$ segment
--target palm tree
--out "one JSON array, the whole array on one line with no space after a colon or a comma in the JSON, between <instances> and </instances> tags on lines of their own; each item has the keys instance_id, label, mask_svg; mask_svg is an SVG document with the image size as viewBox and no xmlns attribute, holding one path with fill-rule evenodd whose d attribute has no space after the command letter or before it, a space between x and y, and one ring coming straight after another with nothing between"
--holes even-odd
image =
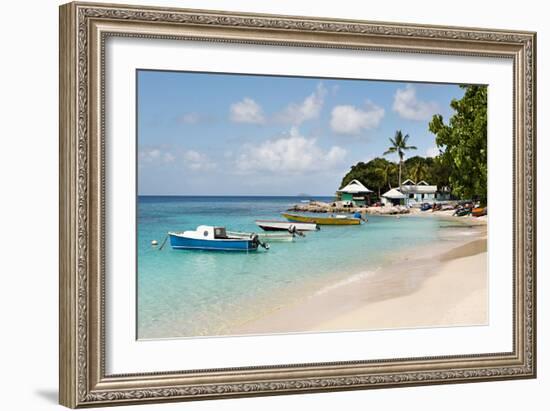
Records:
<instances>
[{"instance_id":1,"label":"palm tree","mask_svg":"<svg viewBox=\"0 0 550 411\"><path fill-rule=\"evenodd\" d=\"M426 166L422 161L418 161L412 166L411 171L411 176L418 185L418 181L424 180L427 170Z\"/></svg>"},{"instance_id":2,"label":"palm tree","mask_svg":"<svg viewBox=\"0 0 550 411\"><path fill-rule=\"evenodd\" d=\"M397 153L399 157L399 185L400 189L402 184L401 185L402 165L405 151L411 150L415 150L418 148L414 146L407 146L407 141L409 138L408 134L403 137L401 130L397 130L393 139L389 138L391 145L386 152L382 153L385 155L393 153Z\"/></svg>"},{"instance_id":3,"label":"palm tree","mask_svg":"<svg viewBox=\"0 0 550 411\"><path fill-rule=\"evenodd\" d=\"M391 191L391 183L392 177L395 173L395 168L396 168L395 164L391 162L386 162L388 163L376 169L377 173L381 176L383 181L385 186L386 184Z\"/></svg>"}]
</instances>

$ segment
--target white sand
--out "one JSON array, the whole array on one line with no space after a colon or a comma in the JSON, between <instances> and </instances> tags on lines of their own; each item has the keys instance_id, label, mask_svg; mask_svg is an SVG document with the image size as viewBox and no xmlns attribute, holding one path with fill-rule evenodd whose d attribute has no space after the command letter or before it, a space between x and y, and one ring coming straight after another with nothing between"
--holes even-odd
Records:
<instances>
[{"instance_id":1,"label":"white sand","mask_svg":"<svg viewBox=\"0 0 550 411\"><path fill-rule=\"evenodd\" d=\"M356 280L333 287L309 297L291 306L282 307L267 315L236 327L231 334L242 334L282 333L312 331L331 331L466 325L482 325L488 322L487 264L486 239L482 237L447 250L427 250L417 258L406 256L399 262L386 266L373 275L355 276Z\"/></svg>"},{"instance_id":2,"label":"white sand","mask_svg":"<svg viewBox=\"0 0 550 411\"><path fill-rule=\"evenodd\" d=\"M462 325L480 325L488 323L487 297L486 252L475 255L452 260L443 264L437 274L427 279L423 285L412 294L364 305L345 314L334 317L320 323L315 329L320 330L355 329L392 328Z\"/></svg>"}]
</instances>

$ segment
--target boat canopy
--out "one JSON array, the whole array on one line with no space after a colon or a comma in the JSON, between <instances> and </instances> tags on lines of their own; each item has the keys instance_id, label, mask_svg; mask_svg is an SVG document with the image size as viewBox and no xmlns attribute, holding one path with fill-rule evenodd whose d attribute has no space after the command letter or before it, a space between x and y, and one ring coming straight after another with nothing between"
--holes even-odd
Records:
<instances>
[{"instance_id":1,"label":"boat canopy","mask_svg":"<svg viewBox=\"0 0 550 411\"><path fill-rule=\"evenodd\" d=\"M215 227L213 226L199 225L196 230L189 230L181 233L189 238L210 240L215 239L227 238L226 231L224 227Z\"/></svg>"}]
</instances>

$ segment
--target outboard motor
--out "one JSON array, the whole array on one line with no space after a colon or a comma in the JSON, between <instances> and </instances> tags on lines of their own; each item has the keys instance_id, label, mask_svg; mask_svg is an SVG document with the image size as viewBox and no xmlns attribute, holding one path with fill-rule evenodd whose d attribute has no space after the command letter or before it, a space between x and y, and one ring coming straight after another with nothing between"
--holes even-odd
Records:
<instances>
[{"instance_id":1,"label":"outboard motor","mask_svg":"<svg viewBox=\"0 0 550 411\"><path fill-rule=\"evenodd\" d=\"M260 246L267 250L270 248L268 244L260 240L258 235L256 234L255 234L252 236L252 240L255 245Z\"/></svg>"},{"instance_id":2,"label":"outboard motor","mask_svg":"<svg viewBox=\"0 0 550 411\"><path fill-rule=\"evenodd\" d=\"M302 232L298 230L297 230L296 226L292 225L293 226L290 226L288 230L293 236L297 235L301 237L305 237L305 234Z\"/></svg>"}]
</instances>

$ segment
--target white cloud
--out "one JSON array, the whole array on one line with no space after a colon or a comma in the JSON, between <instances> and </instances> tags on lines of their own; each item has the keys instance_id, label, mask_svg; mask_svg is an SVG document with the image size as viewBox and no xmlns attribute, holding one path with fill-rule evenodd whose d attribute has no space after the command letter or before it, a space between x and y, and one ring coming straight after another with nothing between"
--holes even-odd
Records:
<instances>
[{"instance_id":1,"label":"white cloud","mask_svg":"<svg viewBox=\"0 0 550 411\"><path fill-rule=\"evenodd\" d=\"M440 151L438 147L434 146L435 147L431 147L426 150L426 156L429 157L435 157L439 155L440 153Z\"/></svg>"},{"instance_id":2,"label":"white cloud","mask_svg":"<svg viewBox=\"0 0 550 411\"><path fill-rule=\"evenodd\" d=\"M163 154L163 160L165 163L169 163L173 162L176 158L172 153L168 152L167 152Z\"/></svg>"},{"instance_id":3,"label":"white cloud","mask_svg":"<svg viewBox=\"0 0 550 411\"><path fill-rule=\"evenodd\" d=\"M403 118L411 120L428 120L440 109L436 102L431 102L419 100L416 95L416 90L412 85L408 84L404 89L398 89L394 95L393 110L397 112Z\"/></svg>"},{"instance_id":4,"label":"white cloud","mask_svg":"<svg viewBox=\"0 0 550 411\"><path fill-rule=\"evenodd\" d=\"M139 151L139 159L146 162L151 162L156 160L160 157L161 153L160 149L154 148L147 148Z\"/></svg>"},{"instance_id":5,"label":"white cloud","mask_svg":"<svg viewBox=\"0 0 550 411\"><path fill-rule=\"evenodd\" d=\"M376 105L369 101L366 101L366 107L364 110L351 105L340 105L333 108L331 115L330 125L333 131L340 134L356 135L363 131L363 130L375 128L379 125L385 113L384 109Z\"/></svg>"},{"instance_id":6,"label":"white cloud","mask_svg":"<svg viewBox=\"0 0 550 411\"><path fill-rule=\"evenodd\" d=\"M277 121L298 126L305 121L316 118L319 116L324 103L324 99L327 92L322 83L319 83L315 91L300 103L290 103L288 106L275 116Z\"/></svg>"},{"instance_id":7,"label":"white cloud","mask_svg":"<svg viewBox=\"0 0 550 411\"><path fill-rule=\"evenodd\" d=\"M333 146L324 157L324 159L329 167L333 167L333 166L341 163L345 157L347 153L346 150L338 146Z\"/></svg>"},{"instance_id":8,"label":"white cloud","mask_svg":"<svg viewBox=\"0 0 550 411\"><path fill-rule=\"evenodd\" d=\"M184 163L184 167L194 171L200 171L209 170L215 168L216 164L212 161L205 155L194 150L187 150L182 153L182 158Z\"/></svg>"},{"instance_id":9,"label":"white cloud","mask_svg":"<svg viewBox=\"0 0 550 411\"><path fill-rule=\"evenodd\" d=\"M157 165L163 165L172 164L182 166L189 170L196 171L214 169L216 165L209 157L195 150L171 149L168 147L163 146L161 147L146 147L139 150L138 166L142 166L146 164Z\"/></svg>"},{"instance_id":10,"label":"white cloud","mask_svg":"<svg viewBox=\"0 0 550 411\"><path fill-rule=\"evenodd\" d=\"M298 126L304 122L318 117L324 104L324 100L327 90L320 82L313 93L308 96L300 103L290 103L281 111L273 115L269 120L271 121ZM265 124L268 120L265 115L261 106L251 98L246 97L241 101L234 103L230 106L230 118L233 122L255 124Z\"/></svg>"},{"instance_id":11,"label":"white cloud","mask_svg":"<svg viewBox=\"0 0 550 411\"><path fill-rule=\"evenodd\" d=\"M289 134L280 138L266 141L260 144L254 145L246 145L237 158L236 165L238 170L242 172L264 171L295 174L304 172L325 170L333 168L341 164L347 153L345 149L334 145L327 152L317 145L316 139L313 138L309 139L301 135L296 127L293 126Z\"/></svg>"},{"instance_id":12,"label":"white cloud","mask_svg":"<svg viewBox=\"0 0 550 411\"><path fill-rule=\"evenodd\" d=\"M243 100L232 104L230 107L230 119L235 122L239 123L262 124L266 121L263 112L262 107L252 99L246 96Z\"/></svg>"},{"instance_id":13,"label":"white cloud","mask_svg":"<svg viewBox=\"0 0 550 411\"><path fill-rule=\"evenodd\" d=\"M157 162L160 163L169 163L173 162L176 158L171 152L166 149L162 147L145 147L139 151L138 156L138 160L142 162L149 163Z\"/></svg>"}]
</instances>

